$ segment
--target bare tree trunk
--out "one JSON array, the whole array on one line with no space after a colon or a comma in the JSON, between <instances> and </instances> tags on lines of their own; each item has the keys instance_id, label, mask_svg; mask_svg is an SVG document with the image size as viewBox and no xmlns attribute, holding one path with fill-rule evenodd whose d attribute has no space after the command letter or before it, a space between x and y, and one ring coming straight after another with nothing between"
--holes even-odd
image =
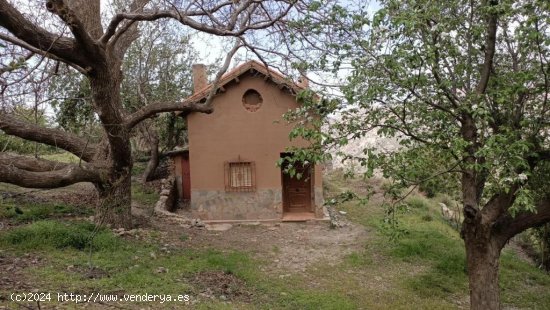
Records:
<instances>
[{"instance_id":1,"label":"bare tree trunk","mask_svg":"<svg viewBox=\"0 0 550 310\"><path fill-rule=\"evenodd\" d=\"M159 164L159 153L158 149L159 145L159 141L158 137L154 131L149 139L151 156L146 167L142 176L142 182L145 183L152 179L153 174L154 176L155 171Z\"/></svg>"},{"instance_id":2,"label":"bare tree trunk","mask_svg":"<svg viewBox=\"0 0 550 310\"><path fill-rule=\"evenodd\" d=\"M103 224L108 224L114 227L132 228L131 213L131 172L133 164L129 130L123 125L124 119L124 112L121 107L120 94L120 84L122 77L119 70L120 64L115 60L112 64L107 64L103 70L97 70L90 80L90 84L94 101L98 111L98 115L103 125L106 135L105 147L107 147L105 162L109 167L108 183L103 183L99 188L99 206L96 211L96 222Z\"/></svg>"},{"instance_id":3,"label":"bare tree trunk","mask_svg":"<svg viewBox=\"0 0 550 310\"><path fill-rule=\"evenodd\" d=\"M132 228L131 207L131 174L127 174L122 176L112 184L108 186L98 186L99 198L99 203L96 210L95 221L97 224L104 225L109 225L112 227Z\"/></svg>"}]
</instances>

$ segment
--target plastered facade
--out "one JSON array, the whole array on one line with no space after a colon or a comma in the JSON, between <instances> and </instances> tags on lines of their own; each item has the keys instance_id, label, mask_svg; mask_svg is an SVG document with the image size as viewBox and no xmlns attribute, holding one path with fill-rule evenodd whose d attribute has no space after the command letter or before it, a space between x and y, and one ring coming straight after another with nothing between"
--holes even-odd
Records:
<instances>
[{"instance_id":1,"label":"plastered facade","mask_svg":"<svg viewBox=\"0 0 550 310\"><path fill-rule=\"evenodd\" d=\"M281 170L276 163L288 146L306 146L304 141L289 141L289 134L293 126L286 123L281 116L287 112L298 107L294 96L260 74L250 72L239 76L238 81L233 81L224 86L224 91L216 95L213 102L214 112L210 114L194 113L187 116L188 129L191 190L190 208L193 215L205 220L274 220L281 219L283 215ZM256 192L225 192L224 162L243 161L251 161L255 163ZM319 218L323 217L322 176L321 166L315 166L312 187L312 212ZM254 112L247 111L242 103L243 94L250 89L257 91L262 97L263 101L260 108ZM176 170L181 166L179 157L175 157L176 177L180 173Z\"/></svg>"}]
</instances>

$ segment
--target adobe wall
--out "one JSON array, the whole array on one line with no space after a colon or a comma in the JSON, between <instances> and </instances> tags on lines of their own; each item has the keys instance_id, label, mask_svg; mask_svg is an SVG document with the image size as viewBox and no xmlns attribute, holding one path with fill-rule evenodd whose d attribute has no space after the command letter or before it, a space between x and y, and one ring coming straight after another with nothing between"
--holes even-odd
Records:
<instances>
[{"instance_id":1,"label":"adobe wall","mask_svg":"<svg viewBox=\"0 0 550 310\"><path fill-rule=\"evenodd\" d=\"M280 157L280 153L285 152L288 145L305 146L305 141L289 141L288 136L292 128L281 117L290 109L294 109L298 107L294 97L260 76L254 77L247 75L240 77L240 83L233 82L225 87L226 91L216 96L213 103L214 110L212 114L193 113L187 116L188 125L191 184L191 209L202 219L281 219L282 210L281 169L275 164ZM237 193L225 192L224 175L224 163L228 161L255 161L257 191L253 193ZM242 104L242 96L249 89L254 89L260 93L263 99L261 107L255 112L247 111ZM316 166L314 176L315 205L322 206L322 171L320 166Z\"/></svg>"}]
</instances>

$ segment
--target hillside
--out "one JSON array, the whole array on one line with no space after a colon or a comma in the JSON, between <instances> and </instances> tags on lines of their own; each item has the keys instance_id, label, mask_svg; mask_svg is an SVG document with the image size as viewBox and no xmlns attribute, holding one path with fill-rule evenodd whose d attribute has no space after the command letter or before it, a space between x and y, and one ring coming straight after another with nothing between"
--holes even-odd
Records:
<instances>
[{"instance_id":1,"label":"hillside","mask_svg":"<svg viewBox=\"0 0 550 310\"><path fill-rule=\"evenodd\" d=\"M329 165L335 169L344 169L353 168L356 172L362 169L358 162L348 159L344 162L342 162L342 157L337 154L342 153L348 156L359 157L364 157L364 149L371 148L382 153L396 151L399 147L399 142L398 138L394 138L382 137L377 134L376 130L372 130L363 133L363 136L355 138L347 144L340 146L330 152L334 155L332 160ZM331 126L335 123L341 122L341 116L337 114L331 117L328 121ZM324 131L328 132L328 126L325 126Z\"/></svg>"}]
</instances>

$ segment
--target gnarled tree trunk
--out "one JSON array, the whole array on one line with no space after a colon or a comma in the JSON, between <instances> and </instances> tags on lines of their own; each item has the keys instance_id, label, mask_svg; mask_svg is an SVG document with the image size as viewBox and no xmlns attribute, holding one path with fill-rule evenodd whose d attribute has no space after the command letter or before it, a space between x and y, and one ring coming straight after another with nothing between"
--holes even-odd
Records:
<instances>
[{"instance_id":1,"label":"gnarled tree trunk","mask_svg":"<svg viewBox=\"0 0 550 310\"><path fill-rule=\"evenodd\" d=\"M121 176L110 185L103 185L97 186L99 197L98 205L96 210L95 221L97 224L104 225L109 225L113 227L120 227L128 229L132 227L131 206L131 174L126 174Z\"/></svg>"},{"instance_id":2,"label":"gnarled tree trunk","mask_svg":"<svg viewBox=\"0 0 550 310\"><path fill-rule=\"evenodd\" d=\"M150 158L144 171L142 175L142 182L145 183L152 180L154 174L159 164L160 158L159 149L159 138L155 128L153 124L148 124L145 122L140 125L140 131L144 139L148 141L150 152Z\"/></svg>"},{"instance_id":3,"label":"gnarled tree trunk","mask_svg":"<svg viewBox=\"0 0 550 310\"><path fill-rule=\"evenodd\" d=\"M133 165L130 138L130 130L124 125L124 116L120 96L120 84L122 77L119 69L120 63L117 59L111 63L107 63L104 68L98 69L89 77L92 94L99 118L106 133L105 144L107 157L105 161L108 165L108 184L102 184L98 186L100 201L96 213L96 222L102 224L108 224L115 227L131 228L132 224L131 215L131 170Z\"/></svg>"}]
</instances>

